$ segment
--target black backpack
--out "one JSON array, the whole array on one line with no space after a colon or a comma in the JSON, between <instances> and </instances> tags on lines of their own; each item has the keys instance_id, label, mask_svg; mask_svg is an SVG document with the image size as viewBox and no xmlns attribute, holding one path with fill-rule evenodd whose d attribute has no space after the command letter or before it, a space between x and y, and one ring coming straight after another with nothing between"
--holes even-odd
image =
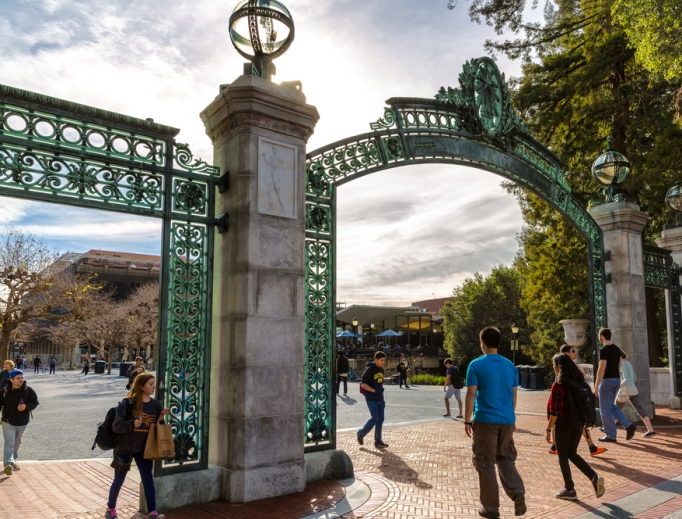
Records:
<instances>
[{"instance_id":1,"label":"black backpack","mask_svg":"<svg viewBox=\"0 0 682 519\"><path fill-rule=\"evenodd\" d=\"M111 407L108 411L103 422L99 423L95 439L91 450L94 450L96 446L103 450L115 449L117 446L119 441L120 435L113 431L113 425L115 418L117 407ZM126 411L126 419L128 420L132 419L133 410L134 404L133 399L128 399L128 403Z\"/></svg>"},{"instance_id":2,"label":"black backpack","mask_svg":"<svg viewBox=\"0 0 682 519\"><path fill-rule=\"evenodd\" d=\"M451 375L451 381L450 379L451 385L456 389L462 389L464 386L462 377L458 368L454 366L454 371Z\"/></svg>"},{"instance_id":3,"label":"black backpack","mask_svg":"<svg viewBox=\"0 0 682 519\"><path fill-rule=\"evenodd\" d=\"M568 410L574 422L584 427L594 427L596 423L596 398L588 383L584 381L578 382L569 379L567 387L568 405Z\"/></svg>"}]
</instances>

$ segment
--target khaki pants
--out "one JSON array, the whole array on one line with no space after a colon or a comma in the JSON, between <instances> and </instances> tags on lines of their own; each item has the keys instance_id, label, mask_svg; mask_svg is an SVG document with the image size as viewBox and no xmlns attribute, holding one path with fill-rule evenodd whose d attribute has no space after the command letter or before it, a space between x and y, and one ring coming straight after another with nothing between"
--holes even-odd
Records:
<instances>
[{"instance_id":1,"label":"khaki pants","mask_svg":"<svg viewBox=\"0 0 682 519\"><path fill-rule=\"evenodd\" d=\"M501 483L509 498L513 500L516 495L525 493L524 484L515 466L517 454L513 439L514 425L493 424L478 422L474 422L472 427L473 431L473 464L479 474L480 499L481 503L486 510L492 512L499 512L499 490L495 468L497 464Z\"/></svg>"}]
</instances>

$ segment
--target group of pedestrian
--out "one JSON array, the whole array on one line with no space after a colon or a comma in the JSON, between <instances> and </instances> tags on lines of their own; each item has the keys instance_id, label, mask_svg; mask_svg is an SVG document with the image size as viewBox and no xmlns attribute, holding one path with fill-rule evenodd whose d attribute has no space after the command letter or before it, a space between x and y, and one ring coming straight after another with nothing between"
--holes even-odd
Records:
<instances>
[{"instance_id":1,"label":"group of pedestrian","mask_svg":"<svg viewBox=\"0 0 682 519\"><path fill-rule=\"evenodd\" d=\"M45 371L42 360L37 354L33 360L34 374L40 373L42 369L43 374ZM49 374L56 374L57 360L55 356L52 356L48 362L49 370Z\"/></svg>"}]
</instances>

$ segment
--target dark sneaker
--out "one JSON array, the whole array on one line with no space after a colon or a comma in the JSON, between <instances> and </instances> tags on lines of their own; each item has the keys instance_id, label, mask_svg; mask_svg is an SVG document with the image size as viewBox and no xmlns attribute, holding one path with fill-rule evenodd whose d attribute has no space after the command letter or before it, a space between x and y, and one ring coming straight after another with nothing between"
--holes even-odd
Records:
<instances>
[{"instance_id":1,"label":"dark sneaker","mask_svg":"<svg viewBox=\"0 0 682 519\"><path fill-rule=\"evenodd\" d=\"M500 516L498 512L495 512L489 511L484 508L480 508L478 511L479 516L489 519L500 519Z\"/></svg>"},{"instance_id":2,"label":"dark sneaker","mask_svg":"<svg viewBox=\"0 0 682 519\"><path fill-rule=\"evenodd\" d=\"M4 469L4 471L7 476L11 476L12 474L13 467L11 465L7 465Z\"/></svg>"},{"instance_id":3,"label":"dark sneaker","mask_svg":"<svg viewBox=\"0 0 682 519\"><path fill-rule=\"evenodd\" d=\"M604 437L598 438L598 441L603 442L609 442L616 443L617 441L618 440L614 438L610 438L606 436Z\"/></svg>"},{"instance_id":4,"label":"dark sneaker","mask_svg":"<svg viewBox=\"0 0 682 519\"><path fill-rule=\"evenodd\" d=\"M605 487L604 478L597 475L595 475L592 479L593 488L595 489L595 493L597 498L598 498L604 495L605 491Z\"/></svg>"},{"instance_id":5,"label":"dark sneaker","mask_svg":"<svg viewBox=\"0 0 682 519\"><path fill-rule=\"evenodd\" d=\"M376 448L388 448L388 444L384 443L383 441L378 441L380 442L376 442L375 445Z\"/></svg>"},{"instance_id":6,"label":"dark sneaker","mask_svg":"<svg viewBox=\"0 0 682 519\"><path fill-rule=\"evenodd\" d=\"M117 517L116 510L114 509L107 509L106 513L105 514L105 519L116 519Z\"/></svg>"},{"instance_id":7,"label":"dark sneaker","mask_svg":"<svg viewBox=\"0 0 682 519\"><path fill-rule=\"evenodd\" d=\"M630 426L626 428L627 433L626 436L626 440L629 440L633 438L635 434L637 427L636 429L636 425L632 424Z\"/></svg>"},{"instance_id":8,"label":"dark sneaker","mask_svg":"<svg viewBox=\"0 0 682 519\"><path fill-rule=\"evenodd\" d=\"M463 415L460 414L459 416L458 414L456 418L461 418L459 419L463 418Z\"/></svg>"},{"instance_id":9,"label":"dark sneaker","mask_svg":"<svg viewBox=\"0 0 682 519\"><path fill-rule=\"evenodd\" d=\"M555 497L559 499L570 500L576 500L577 498L577 494L575 490L576 489L571 490L563 489L563 490L556 494L555 493Z\"/></svg>"},{"instance_id":10,"label":"dark sneaker","mask_svg":"<svg viewBox=\"0 0 682 519\"><path fill-rule=\"evenodd\" d=\"M451 414L444 414L443 417L451 417Z\"/></svg>"},{"instance_id":11,"label":"dark sneaker","mask_svg":"<svg viewBox=\"0 0 682 519\"><path fill-rule=\"evenodd\" d=\"M364 443L364 439L360 435L356 435L359 445L363 445Z\"/></svg>"},{"instance_id":12,"label":"dark sneaker","mask_svg":"<svg viewBox=\"0 0 682 519\"><path fill-rule=\"evenodd\" d=\"M651 437L657 434L656 433L656 432L652 430L647 432L642 435L644 437Z\"/></svg>"},{"instance_id":13,"label":"dark sneaker","mask_svg":"<svg viewBox=\"0 0 682 519\"><path fill-rule=\"evenodd\" d=\"M165 515L160 513L156 511L150 512L149 519L165 519Z\"/></svg>"},{"instance_id":14,"label":"dark sneaker","mask_svg":"<svg viewBox=\"0 0 682 519\"><path fill-rule=\"evenodd\" d=\"M514 502L515 516L521 516L527 513L527 509L525 499L525 495L519 492L514 498Z\"/></svg>"}]
</instances>

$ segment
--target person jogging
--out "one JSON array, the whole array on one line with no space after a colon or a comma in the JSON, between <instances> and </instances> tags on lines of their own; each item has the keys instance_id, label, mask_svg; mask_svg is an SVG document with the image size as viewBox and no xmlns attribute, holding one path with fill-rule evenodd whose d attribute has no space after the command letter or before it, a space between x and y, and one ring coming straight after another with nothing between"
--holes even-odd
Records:
<instances>
[{"instance_id":1,"label":"person jogging","mask_svg":"<svg viewBox=\"0 0 682 519\"><path fill-rule=\"evenodd\" d=\"M587 428L583 428L583 432L582 434L586 441L590 452L590 456L596 456L608 451L608 449L600 446L595 445ZM560 353L566 354L575 362L577 355L575 347L565 344L560 348ZM549 450L549 454L557 455L556 444L555 445L554 437Z\"/></svg>"},{"instance_id":2,"label":"person jogging","mask_svg":"<svg viewBox=\"0 0 682 519\"><path fill-rule=\"evenodd\" d=\"M628 354L621 350L621 355L622 359L620 368L622 377L621 386L617 398L616 405L621 411L629 402L647 427L647 432L643 434L643 437L653 437L656 433L650 419L645 410L640 399L638 390L635 384L636 378L633 367L627 359Z\"/></svg>"},{"instance_id":3,"label":"person jogging","mask_svg":"<svg viewBox=\"0 0 682 519\"><path fill-rule=\"evenodd\" d=\"M376 352L374 355L374 362L369 363L361 378L361 387L364 393L366 404L370 412L371 417L363 427L357 434L357 440L360 445L364 445L364 438L374 427L375 445L376 448L387 448L388 444L384 443L382 439L382 425L384 421L384 411L385 407L383 382L384 372L384 366L386 359L386 354L382 352Z\"/></svg>"},{"instance_id":4,"label":"person jogging","mask_svg":"<svg viewBox=\"0 0 682 519\"><path fill-rule=\"evenodd\" d=\"M116 410L116 416L112 427L114 432L121 435L115 456L121 457L123 461L128 462L132 456L138 468L142 482L147 506L150 511L149 519L162 519L166 517L156 510L156 502L154 481L152 475L153 461L144 458L144 452L150 426L154 423L164 423L164 417L169 413L170 409L164 409L161 403L152 397L155 391L155 376L150 373L141 373L136 377L132 387L127 396L118 406ZM105 519L117 519L116 504L120 490L126 478L127 470L114 470L114 479L110 488ZM133 418L127 420L129 399L133 400Z\"/></svg>"},{"instance_id":5,"label":"person jogging","mask_svg":"<svg viewBox=\"0 0 682 519\"><path fill-rule=\"evenodd\" d=\"M455 396L459 407L459 412L457 418L463 418L462 411L461 389L463 386L461 376L457 367L453 364L452 360L449 358L444 361L446 369L446 381L444 387L445 394L444 398L446 409L446 413L444 417L451 417L450 404L450 400L452 396Z\"/></svg>"},{"instance_id":6,"label":"person jogging","mask_svg":"<svg viewBox=\"0 0 682 519\"><path fill-rule=\"evenodd\" d=\"M599 332L599 341L602 347L599 351L600 359L595 382L594 394L599 397L599 407L605 435L598 440L604 442L617 442L616 419L626 428L626 440L630 440L636 432L636 426L629 421L615 403L617 395L621 385L620 369L621 355L621 349L611 342L611 330L603 327Z\"/></svg>"},{"instance_id":7,"label":"person jogging","mask_svg":"<svg viewBox=\"0 0 682 519\"><path fill-rule=\"evenodd\" d=\"M479 334L480 345L483 355L470 363L467 372L466 379L467 391L465 405L465 432L468 437L473 439L473 464L479 475L480 502L483 506L478 512L482 518L499 519L499 490L495 467L496 465L505 492L514 503L515 516L520 516L526 514L525 491L524 484L515 466L517 454L513 438L515 427L515 410L517 397L518 373L512 362L496 353L502 336L496 327L486 327Z\"/></svg>"},{"instance_id":8,"label":"person jogging","mask_svg":"<svg viewBox=\"0 0 682 519\"><path fill-rule=\"evenodd\" d=\"M4 443L3 460L4 471L9 477L14 470L19 470L17 465L18 453L23 435L31 417L31 413L39 404L37 396L34 390L26 385L23 371L14 369L9 374L9 383L0 390L0 407L2 411L0 419L1 423Z\"/></svg>"},{"instance_id":9,"label":"person jogging","mask_svg":"<svg viewBox=\"0 0 682 519\"><path fill-rule=\"evenodd\" d=\"M583 474L589 478L595 491L596 497L601 497L605 492L604 478L599 476L576 451L584 429L584 424L579 420L576 407L577 403L571 388L571 383L577 383L584 382L584 375L567 354L556 354L553 360L556 379L551 388L547 408L548 424L546 430L546 441L551 444L552 432L555 438L561 472L564 482L564 489L556 494L557 499L576 500L577 495L571 474L569 461L573 463Z\"/></svg>"}]
</instances>

